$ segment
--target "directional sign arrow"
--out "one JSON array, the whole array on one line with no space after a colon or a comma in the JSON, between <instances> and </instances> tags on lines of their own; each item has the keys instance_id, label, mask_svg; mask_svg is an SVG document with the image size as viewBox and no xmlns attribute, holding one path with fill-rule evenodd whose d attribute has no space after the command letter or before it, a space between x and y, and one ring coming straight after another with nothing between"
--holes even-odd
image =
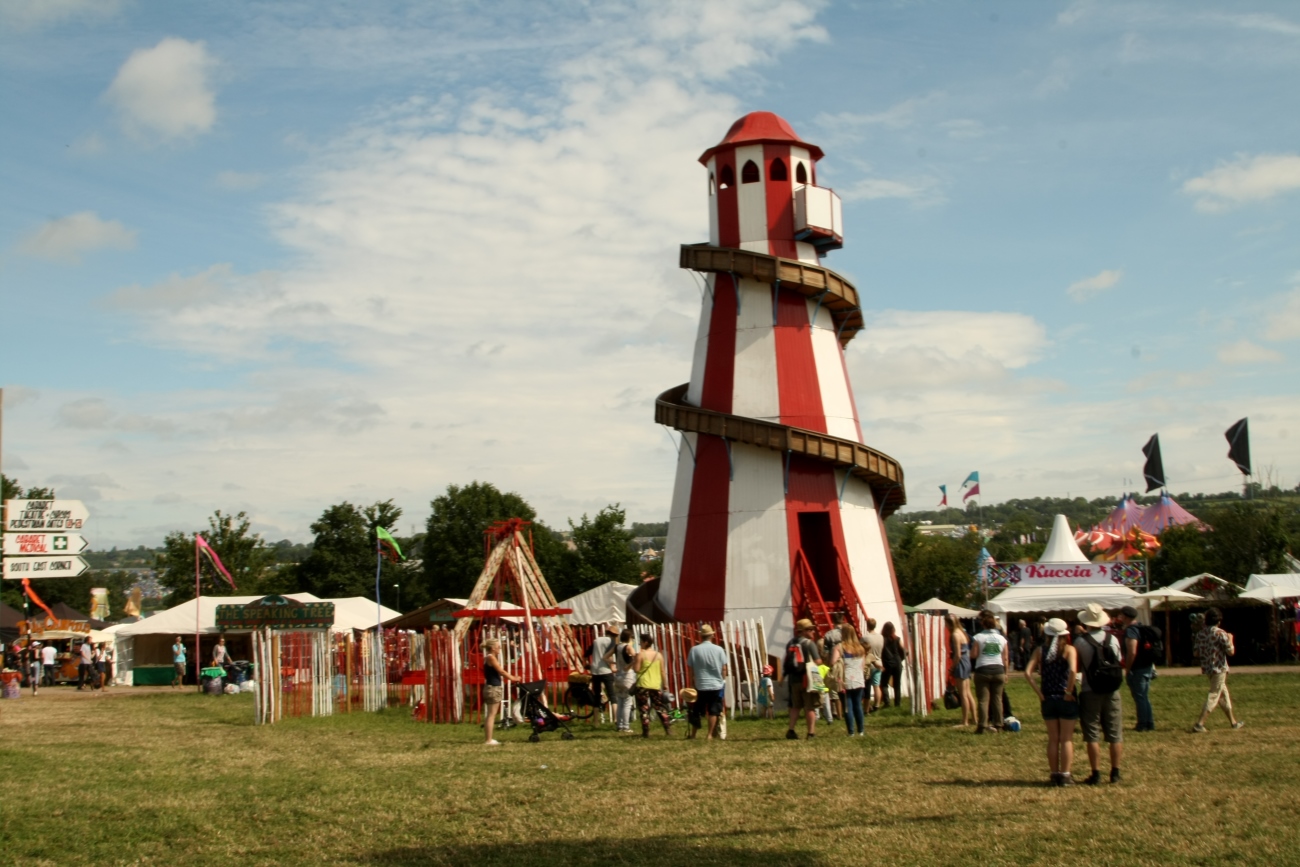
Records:
<instances>
[{"instance_id":1,"label":"directional sign arrow","mask_svg":"<svg viewBox=\"0 0 1300 867\"><path fill-rule=\"evenodd\" d=\"M81 553L88 547L88 541L79 533L44 533L10 532L3 535L3 553L7 556L73 555Z\"/></svg>"},{"instance_id":2,"label":"directional sign arrow","mask_svg":"<svg viewBox=\"0 0 1300 867\"><path fill-rule=\"evenodd\" d=\"M85 572L89 567L85 560L77 556L46 556L42 557L18 557L6 558L4 562L4 578L14 580L44 578L75 577Z\"/></svg>"},{"instance_id":3,"label":"directional sign arrow","mask_svg":"<svg viewBox=\"0 0 1300 867\"><path fill-rule=\"evenodd\" d=\"M89 516L89 512L80 500L56 500L5 500L5 532L39 532L72 531L81 529Z\"/></svg>"}]
</instances>

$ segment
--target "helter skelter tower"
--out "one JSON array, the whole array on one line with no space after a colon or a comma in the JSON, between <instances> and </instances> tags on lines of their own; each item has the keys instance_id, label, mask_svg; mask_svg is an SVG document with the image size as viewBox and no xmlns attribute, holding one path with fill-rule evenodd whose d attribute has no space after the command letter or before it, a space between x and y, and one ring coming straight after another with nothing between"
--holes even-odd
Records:
<instances>
[{"instance_id":1,"label":"helter skelter tower","mask_svg":"<svg viewBox=\"0 0 1300 867\"><path fill-rule=\"evenodd\" d=\"M903 612L882 520L906 502L902 469L896 461L864 444L843 350L864 324L857 291L848 281L821 264L821 255L842 245L840 201L832 190L816 186L816 165L823 151L801 140L785 120L769 112L753 112L735 122L723 140L700 157L708 172L710 242L681 247L680 266L705 274L706 284L690 382L663 393L656 402L656 421L682 433L662 577L634 593L628 612L656 620L696 621L763 617L772 653L790 638L794 617L807 616L828 629L833 611L903 626Z\"/></svg>"}]
</instances>

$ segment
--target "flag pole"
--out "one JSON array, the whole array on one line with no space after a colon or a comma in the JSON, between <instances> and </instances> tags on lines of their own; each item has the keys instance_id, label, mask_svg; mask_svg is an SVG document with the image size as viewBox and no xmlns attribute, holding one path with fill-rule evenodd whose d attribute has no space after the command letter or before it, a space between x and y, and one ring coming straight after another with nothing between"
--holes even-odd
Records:
<instances>
[{"instance_id":1,"label":"flag pole","mask_svg":"<svg viewBox=\"0 0 1300 867\"><path fill-rule=\"evenodd\" d=\"M194 646L194 663L196 674L196 686L201 693L202 689L201 677L199 676L200 656L200 636L201 622L200 618L201 598L200 575L200 563L198 533L195 532L195 558L196 616Z\"/></svg>"}]
</instances>

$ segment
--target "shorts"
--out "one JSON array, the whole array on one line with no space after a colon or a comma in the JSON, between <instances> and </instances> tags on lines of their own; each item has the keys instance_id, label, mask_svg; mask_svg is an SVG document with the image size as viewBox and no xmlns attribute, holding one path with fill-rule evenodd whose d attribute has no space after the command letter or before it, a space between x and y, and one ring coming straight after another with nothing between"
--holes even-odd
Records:
<instances>
[{"instance_id":1,"label":"shorts","mask_svg":"<svg viewBox=\"0 0 1300 867\"><path fill-rule=\"evenodd\" d=\"M1079 719L1079 701L1069 701L1063 698L1047 698L1040 703L1042 718L1047 721L1056 720L1063 720L1074 721Z\"/></svg>"},{"instance_id":2,"label":"shorts","mask_svg":"<svg viewBox=\"0 0 1300 867\"><path fill-rule=\"evenodd\" d=\"M695 712L700 715L711 715L715 716L721 714L723 710L723 690L699 690L694 706Z\"/></svg>"},{"instance_id":3,"label":"shorts","mask_svg":"<svg viewBox=\"0 0 1300 867\"><path fill-rule=\"evenodd\" d=\"M1103 737L1108 744L1122 743L1123 718L1120 691L1105 694L1100 694L1089 691L1082 692L1079 697L1079 714L1085 743L1099 743Z\"/></svg>"},{"instance_id":4,"label":"shorts","mask_svg":"<svg viewBox=\"0 0 1300 867\"><path fill-rule=\"evenodd\" d=\"M815 712L821 708L821 692L810 692L803 686L802 677L797 676L788 680L789 692L789 702L792 710L804 712Z\"/></svg>"},{"instance_id":5,"label":"shorts","mask_svg":"<svg viewBox=\"0 0 1300 867\"><path fill-rule=\"evenodd\" d=\"M494 686L490 685L484 685L482 693L483 704L485 708L489 707L493 705L498 705L502 702L504 693L503 686L499 685Z\"/></svg>"},{"instance_id":6,"label":"shorts","mask_svg":"<svg viewBox=\"0 0 1300 867\"><path fill-rule=\"evenodd\" d=\"M869 680L869 684L874 687L877 687L881 686L882 680L882 670L878 669L873 669Z\"/></svg>"}]
</instances>

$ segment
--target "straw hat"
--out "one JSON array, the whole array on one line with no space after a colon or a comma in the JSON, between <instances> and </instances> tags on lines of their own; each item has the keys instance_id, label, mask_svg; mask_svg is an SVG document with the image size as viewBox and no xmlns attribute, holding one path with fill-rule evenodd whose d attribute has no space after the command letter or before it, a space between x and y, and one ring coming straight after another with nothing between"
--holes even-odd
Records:
<instances>
[{"instance_id":1,"label":"straw hat","mask_svg":"<svg viewBox=\"0 0 1300 867\"><path fill-rule=\"evenodd\" d=\"M1069 628L1068 624L1062 618L1053 618L1048 620L1044 627L1044 635L1051 637L1057 637L1064 634L1068 634Z\"/></svg>"},{"instance_id":2,"label":"straw hat","mask_svg":"<svg viewBox=\"0 0 1300 867\"><path fill-rule=\"evenodd\" d=\"M1077 618L1082 625L1091 629L1101 629L1110 623L1110 617L1105 611L1099 603L1092 602L1086 608L1078 613Z\"/></svg>"},{"instance_id":3,"label":"straw hat","mask_svg":"<svg viewBox=\"0 0 1300 867\"><path fill-rule=\"evenodd\" d=\"M800 632L806 630L812 630L815 628L813 622L810 620L805 618L797 621L795 625L795 631Z\"/></svg>"},{"instance_id":4,"label":"straw hat","mask_svg":"<svg viewBox=\"0 0 1300 867\"><path fill-rule=\"evenodd\" d=\"M701 637L711 637L715 634L714 630L712 626L706 623L701 627L700 632Z\"/></svg>"},{"instance_id":5,"label":"straw hat","mask_svg":"<svg viewBox=\"0 0 1300 867\"><path fill-rule=\"evenodd\" d=\"M678 696L679 704L692 703L698 699L698 694L695 689L687 687L680 690Z\"/></svg>"}]
</instances>

